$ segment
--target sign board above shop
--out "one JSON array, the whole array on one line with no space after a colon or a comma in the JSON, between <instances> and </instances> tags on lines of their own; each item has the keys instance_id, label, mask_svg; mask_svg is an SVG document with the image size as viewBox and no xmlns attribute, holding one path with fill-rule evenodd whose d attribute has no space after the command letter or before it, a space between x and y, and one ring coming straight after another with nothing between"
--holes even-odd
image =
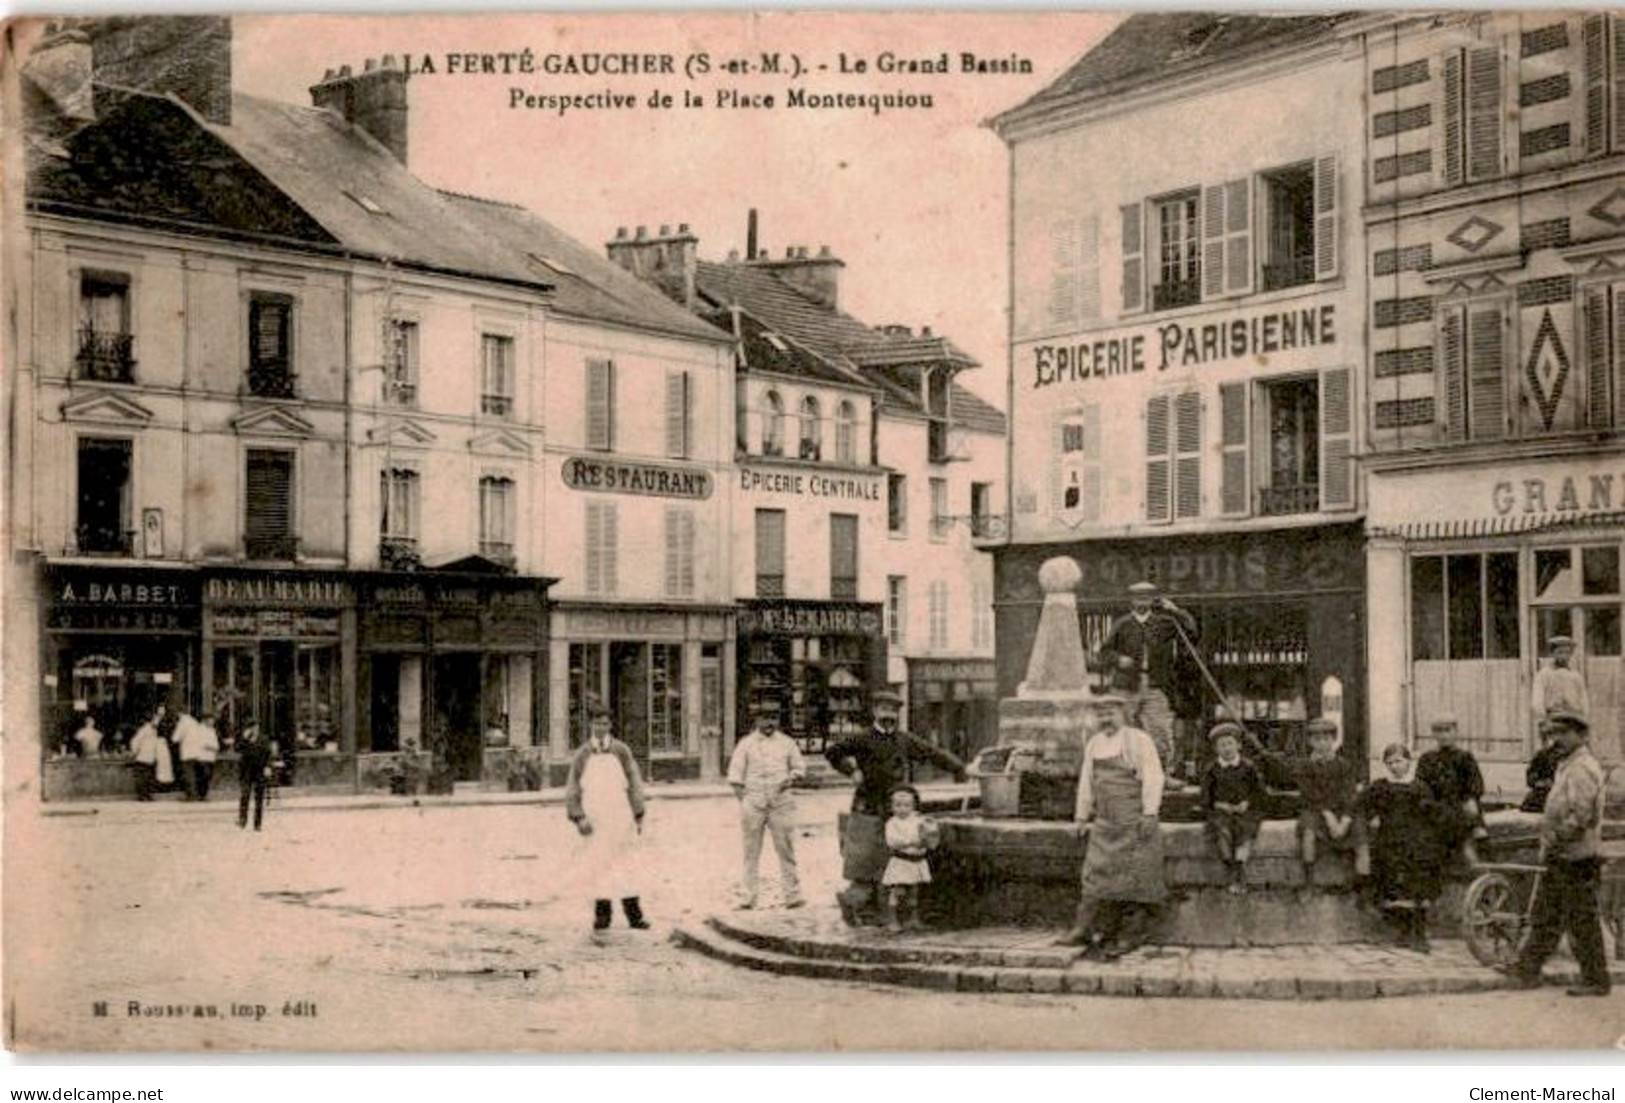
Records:
<instances>
[{"instance_id":1,"label":"sign board above shop","mask_svg":"<svg viewBox=\"0 0 1625 1103\"><path fill-rule=\"evenodd\" d=\"M797 469L777 470L753 467L740 467L740 489L747 493L857 501L878 502L882 500L882 485L879 476L811 472Z\"/></svg>"},{"instance_id":2,"label":"sign board above shop","mask_svg":"<svg viewBox=\"0 0 1625 1103\"><path fill-rule=\"evenodd\" d=\"M286 572L256 572L237 575L208 577L204 587L204 602L209 605L249 606L279 608L332 608L353 606L354 598L350 583L342 578Z\"/></svg>"},{"instance_id":3,"label":"sign board above shop","mask_svg":"<svg viewBox=\"0 0 1625 1103\"><path fill-rule=\"evenodd\" d=\"M597 457L576 456L566 459L561 467L561 476L565 484L573 489L634 495L695 499L706 499L712 494L713 478L704 468L620 461Z\"/></svg>"},{"instance_id":4,"label":"sign board above shop","mask_svg":"<svg viewBox=\"0 0 1625 1103\"><path fill-rule=\"evenodd\" d=\"M1058 384L1103 382L1114 377L1217 364L1233 360L1333 346L1337 343L1335 303L1315 300L1308 305L1284 304L1274 307L1181 318L1125 329L1107 331L1077 340L1040 342L1029 346L1020 354L1026 366L1017 368L1037 391Z\"/></svg>"},{"instance_id":5,"label":"sign board above shop","mask_svg":"<svg viewBox=\"0 0 1625 1103\"><path fill-rule=\"evenodd\" d=\"M1613 521L1625 512L1625 464L1616 459L1599 458L1590 460L1552 461L1522 464L1506 462L1468 468L1380 474L1371 479L1370 521L1375 531L1387 533L1397 529L1410 536L1461 536L1514 531L1550 524Z\"/></svg>"},{"instance_id":6,"label":"sign board above shop","mask_svg":"<svg viewBox=\"0 0 1625 1103\"><path fill-rule=\"evenodd\" d=\"M780 601L757 601L741 605L737 615L738 632L740 636L756 635L793 637L848 636L882 637L883 620L879 606L870 604L784 600Z\"/></svg>"}]
</instances>

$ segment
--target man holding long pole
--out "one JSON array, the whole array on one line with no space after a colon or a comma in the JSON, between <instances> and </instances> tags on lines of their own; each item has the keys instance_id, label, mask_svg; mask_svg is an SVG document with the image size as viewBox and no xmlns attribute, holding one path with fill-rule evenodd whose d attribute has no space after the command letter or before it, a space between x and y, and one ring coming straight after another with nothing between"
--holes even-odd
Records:
<instances>
[{"instance_id":1,"label":"man holding long pole","mask_svg":"<svg viewBox=\"0 0 1625 1103\"><path fill-rule=\"evenodd\" d=\"M1129 587L1130 612L1116 619L1100 651L1111 671L1113 687L1128 697L1128 720L1151 737L1164 764L1174 768L1184 760L1179 754L1188 740L1180 738L1176 747L1176 726L1182 729L1201 712L1201 686L1187 665L1197 658L1194 646L1200 632L1195 618L1163 595L1155 583L1140 580Z\"/></svg>"}]
</instances>

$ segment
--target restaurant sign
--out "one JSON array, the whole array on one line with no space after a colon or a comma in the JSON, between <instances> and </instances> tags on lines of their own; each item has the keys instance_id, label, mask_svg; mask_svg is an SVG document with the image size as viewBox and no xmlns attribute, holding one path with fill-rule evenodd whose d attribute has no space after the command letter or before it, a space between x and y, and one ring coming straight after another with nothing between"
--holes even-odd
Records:
<instances>
[{"instance_id":1,"label":"restaurant sign","mask_svg":"<svg viewBox=\"0 0 1625 1103\"><path fill-rule=\"evenodd\" d=\"M711 495L713 481L710 473L702 468L618 461L594 457L577 456L566 459L561 468L561 475L565 484L573 489L634 495L697 499L705 499Z\"/></svg>"}]
</instances>

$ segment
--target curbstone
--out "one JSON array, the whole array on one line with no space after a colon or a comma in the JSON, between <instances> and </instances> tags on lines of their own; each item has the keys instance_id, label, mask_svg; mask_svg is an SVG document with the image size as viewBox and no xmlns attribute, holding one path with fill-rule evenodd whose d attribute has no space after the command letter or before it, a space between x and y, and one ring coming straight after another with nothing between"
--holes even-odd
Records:
<instances>
[{"instance_id":1,"label":"curbstone","mask_svg":"<svg viewBox=\"0 0 1625 1103\"><path fill-rule=\"evenodd\" d=\"M1100 988L1101 994L1111 996L1136 996L1140 994L1139 985L1139 979L1134 974L1119 972L1105 972L1100 975L1101 984Z\"/></svg>"},{"instance_id":2,"label":"curbstone","mask_svg":"<svg viewBox=\"0 0 1625 1103\"><path fill-rule=\"evenodd\" d=\"M1139 994L1148 997L1171 997L1185 994L1180 990L1185 987L1182 983L1182 979L1176 976L1152 975L1139 976Z\"/></svg>"},{"instance_id":3,"label":"curbstone","mask_svg":"<svg viewBox=\"0 0 1625 1103\"><path fill-rule=\"evenodd\" d=\"M1032 990L1032 975L1030 971L1024 970L997 970L995 984L998 991L1005 992L1027 992Z\"/></svg>"},{"instance_id":4,"label":"curbstone","mask_svg":"<svg viewBox=\"0 0 1625 1103\"><path fill-rule=\"evenodd\" d=\"M1098 973L1091 971L1074 971L1061 974L1062 990L1068 993L1084 995L1095 995L1101 992L1101 978Z\"/></svg>"},{"instance_id":5,"label":"curbstone","mask_svg":"<svg viewBox=\"0 0 1625 1103\"><path fill-rule=\"evenodd\" d=\"M996 990L998 972L991 968L968 968L956 971L957 990L968 992L987 992Z\"/></svg>"},{"instance_id":6,"label":"curbstone","mask_svg":"<svg viewBox=\"0 0 1625 1103\"><path fill-rule=\"evenodd\" d=\"M1255 979L1251 997L1265 999L1296 999L1299 995L1299 986L1295 977L1268 976Z\"/></svg>"},{"instance_id":7,"label":"curbstone","mask_svg":"<svg viewBox=\"0 0 1625 1103\"><path fill-rule=\"evenodd\" d=\"M1036 993L1059 993L1063 991L1062 976L1058 971L1048 970L1036 971L1029 974L1031 990Z\"/></svg>"}]
</instances>

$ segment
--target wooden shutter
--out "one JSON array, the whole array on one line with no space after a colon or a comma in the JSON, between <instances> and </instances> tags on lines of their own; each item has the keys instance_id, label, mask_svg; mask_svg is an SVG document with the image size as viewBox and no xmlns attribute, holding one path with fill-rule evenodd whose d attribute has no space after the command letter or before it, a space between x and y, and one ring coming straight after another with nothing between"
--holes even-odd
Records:
<instances>
[{"instance_id":1,"label":"wooden shutter","mask_svg":"<svg viewBox=\"0 0 1625 1103\"><path fill-rule=\"evenodd\" d=\"M1100 231L1098 212L1078 220L1078 246L1074 255L1077 259L1076 276L1076 316L1079 324L1097 320L1101 316L1099 239Z\"/></svg>"},{"instance_id":2,"label":"wooden shutter","mask_svg":"<svg viewBox=\"0 0 1625 1103\"><path fill-rule=\"evenodd\" d=\"M1082 517L1090 522L1100 519L1102 504L1103 469L1100 462L1102 458L1101 407L1097 402L1085 405L1083 412L1084 432L1084 460L1082 492Z\"/></svg>"},{"instance_id":3,"label":"wooden shutter","mask_svg":"<svg viewBox=\"0 0 1625 1103\"><path fill-rule=\"evenodd\" d=\"M1122 282L1121 293L1122 309L1124 314L1142 311L1145 306L1145 265L1142 203L1136 202L1121 207Z\"/></svg>"},{"instance_id":4,"label":"wooden shutter","mask_svg":"<svg viewBox=\"0 0 1625 1103\"><path fill-rule=\"evenodd\" d=\"M613 448L614 382L613 361L601 359L587 360L586 369L586 425L587 447L606 450Z\"/></svg>"},{"instance_id":5,"label":"wooden shutter","mask_svg":"<svg viewBox=\"0 0 1625 1103\"><path fill-rule=\"evenodd\" d=\"M601 503L589 501L585 505L585 587L588 593L602 592L602 576Z\"/></svg>"},{"instance_id":6,"label":"wooden shutter","mask_svg":"<svg viewBox=\"0 0 1625 1103\"><path fill-rule=\"evenodd\" d=\"M694 545L695 537L694 514L688 507L670 506L665 512L665 591L668 596L692 597L695 587Z\"/></svg>"},{"instance_id":7,"label":"wooden shutter","mask_svg":"<svg viewBox=\"0 0 1625 1103\"><path fill-rule=\"evenodd\" d=\"M669 457L687 458L689 447L690 415L690 374L686 371L672 371L667 373L666 402L666 452Z\"/></svg>"},{"instance_id":8,"label":"wooden shutter","mask_svg":"<svg viewBox=\"0 0 1625 1103\"><path fill-rule=\"evenodd\" d=\"M1625 151L1625 20L1616 15L1610 17L1612 81L1611 97L1612 113L1612 147L1615 152Z\"/></svg>"},{"instance_id":9,"label":"wooden shutter","mask_svg":"<svg viewBox=\"0 0 1625 1103\"><path fill-rule=\"evenodd\" d=\"M289 341L291 305L285 300L269 298L256 298L250 303L251 363L257 367L287 368L289 361Z\"/></svg>"},{"instance_id":10,"label":"wooden shutter","mask_svg":"<svg viewBox=\"0 0 1625 1103\"><path fill-rule=\"evenodd\" d=\"M245 498L245 535L257 539L284 537L292 533L292 455L287 452L268 450L249 450L246 460Z\"/></svg>"},{"instance_id":11,"label":"wooden shutter","mask_svg":"<svg viewBox=\"0 0 1625 1103\"><path fill-rule=\"evenodd\" d=\"M1503 96L1502 54L1499 45L1468 49L1466 61L1466 80L1468 175L1472 181L1500 177L1502 170Z\"/></svg>"},{"instance_id":12,"label":"wooden shutter","mask_svg":"<svg viewBox=\"0 0 1625 1103\"><path fill-rule=\"evenodd\" d=\"M1048 323L1057 326L1076 325L1078 310L1078 271L1079 255L1078 224L1076 219L1066 218L1055 222L1050 228L1050 280L1047 311Z\"/></svg>"},{"instance_id":13,"label":"wooden shutter","mask_svg":"<svg viewBox=\"0 0 1625 1103\"><path fill-rule=\"evenodd\" d=\"M1248 177L1225 184L1225 292L1229 295L1250 293L1254 287L1256 266L1253 261L1253 206L1252 179Z\"/></svg>"},{"instance_id":14,"label":"wooden shutter","mask_svg":"<svg viewBox=\"0 0 1625 1103\"><path fill-rule=\"evenodd\" d=\"M1351 509L1355 505L1353 455L1354 404L1353 399L1353 373L1348 367L1326 369L1320 373L1319 403L1320 417L1320 508L1325 511Z\"/></svg>"},{"instance_id":15,"label":"wooden shutter","mask_svg":"<svg viewBox=\"0 0 1625 1103\"><path fill-rule=\"evenodd\" d=\"M785 572L785 511L770 509L757 509L756 514L756 572L758 576L765 575L783 577Z\"/></svg>"},{"instance_id":16,"label":"wooden shutter","mask_svg":"<svg viewBox=\"0 0 1625 1103\"><path fill-rule=\"evenodd\" d=\"M1587 421L1592 428L1606 428L1612 425L1614 412L1612 398L1614 364L1610 348L1609 287L1600 284L1584 288L1582 305L1587 389Z\"/></svg>"},{"instance_id":17,"label":"wooden shutter","mask_svg":"<svg viewBox=\"0 0 1625 1103\"><path fill-rule=\"evenodd\" d=\"M843 514L830 514L830 556L832 587L835 580L846 580L855 584L858 576L858 519L855 515Z\"/></svg>"},{"instance_id":18,"label":"wooden shutter","mask_svg":"<svg viewBox=\"0 0 1625 1103\"><path fill-rule=\"evenodd\" d=\"M613 594L618 590L618 509L614 503L601 503L600 508L601 524L600 541L602 593Z\"/></svg>"},{"instance_id":19,"label":"wooden shutter","mask_svg":"<svg viewBox=\"0 0 1625 1103\"><path fill-rule=\"evenodd\" d=\"M1441 159L1444 182L1448 187L1465 182L1464 154L1465 108L1464 66L1463 53L1460 49L1452 49L1442 58L1442 127L1443 155Z\"/></svg>"},{"instance_id":20,"label":"wooden shutter","mask_svg":"<svg viewBox=\"0 0 1625 1103\"><path fill-rule=\"evenodd\" d=\"M1504 311L1500 304L1486 306L1474 306L1469 309L1468 324L1468 343L1469 425L1471 439L1500 439L1506 435Z\"/></svg>"},{"instance_id":21,"label":"wooden shutter","mask_svg":"<svg viewBox=\"0 0 1625 1103\"><path fill-rule=\"evenodd\" d=\"M1614 284L1611 293L1613 382L1615 413L1614 426L1625 426L1625 300L1625 284Z\"/></svg>"},{"instance_id":22,"label":"wooden shutter","mask_svg":"<svg viewBox=\"0 0 1625 1103\"><path fill-rule=\"evenodd\" d=\"M1148 521L1165 522L1172 518L1171 461L1172 436L1170 430L1170 398L1166 395L1158 395L1148 399L1146 414L1146 516Z\"/></svg>"},{"instance_id":23,"label":"wooden shutter","mask_svg":"<svg viewBox=\"0 0 1625 1103\"><path fill-rule=\"evenodd\" d=\"M1187 391L1178 395L1174 402L1175 440L1175 515L1180 518L1193 518L1201 515L1201 399L1199 391Z\"/></svg>"},{"instance_id":24,"label":"wooden shutter","mask_svg":"<svg viewBox=\"0 0 1625 1103\"><path fill-rule=\"evenodd\" d=\"M1608 77L1609 21L1605 14L1584 15L1582 26L1583 105L1584 115L1584 152L1589 155L1605 152L1608 145L1608 111L1610 92Z\"/></svg>"},{"instance_id":25,"label":"wooden shutter","mask_svg":"<svg viewBox=\"0 0 1625 1103\"><path fill-rule=\"evenodd\" d=\"M1250 425L1249 396L1250 385L1244 382L1219 385L1221 412L1221 509L1225 516L1247 516L1250 512L1251 499L1249 469L1249 429Z\"/></svg>"},{"instance_id":26,"label":"wooden shutter","mask_svg":"<svg viewBox=\"0 0 1625 1103\"><path fill-rule=\"evenodd\" d=\"M1440 403L1441 427L1447 440L1458 441L1466 439L1467 427L1467 393L1465 307L1451 306L1440 311L1439 364L1440 377L1437 387L1442 399Z\"/></svg>"},{"instance_id":27,"label":"wooden shutter","mask_svg":"<svg viewBox=\"0 0 1625 1103\"><path fill-rule=\"evenodd\" d=\"M1055 414L1052 419L1052 459L1050 465L1050 516L1058 517L1065 511L1065 489L1067 473L1069 466L1069 455L1064 448L1065 426L1073 414Z\"/></svg>"},{"instance_id":28,"label":"wooden shutter","mask_svg":"<svg viewBox=\"0 0 1625 1103\"><path fill-rule=\"evenodd\" d=\"M1223 298L1225 286L1225 231L1226 185L1218 184L1203 188L1200 219L1201 249L1201 292L1203 300Z\"/></svg>"},{"instance_id":29,"label":"wooden shutter","mask_svg":"<svg viewBox=\"0 0 1625 1103\"><path fill-rule=\"evenodd\" d=\"M1314 224L1315 278L1319 280L1335 278L1338 274L1339 258L1339 206L1338 157L1334 154L1317 158L1314 167Z\"/></svg>"}]
</instances>

